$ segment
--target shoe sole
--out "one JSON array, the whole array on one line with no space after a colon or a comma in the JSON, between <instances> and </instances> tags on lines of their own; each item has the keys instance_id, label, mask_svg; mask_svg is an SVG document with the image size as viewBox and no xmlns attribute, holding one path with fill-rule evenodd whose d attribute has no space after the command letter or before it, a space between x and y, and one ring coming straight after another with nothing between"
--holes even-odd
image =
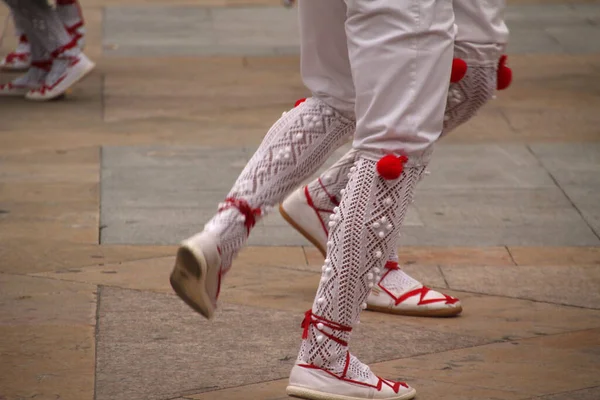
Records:
<instances>
[{"instance_id":1,"label":"shoe sole","mask_svg":"<svg viewBox=\"0 0 600 400\"><path fill-rule=\"evenodd\" d=\"M175 265L170 277L170 284L177 295L189 306L194 310L206 318L211 319L214 314L214 309L206 288L207 263L205 257L201 254L186 246L181 246L178 251Z\"/></svg>"},{"instance_id":2,"label":"shoe sole","mask_svg":"<svg viewBox=\"0 0 600 400\"><path fill-rule=\"evenodd\" d=\"M436 317L440 318L449 317L454 317L462 313L462 306L457 307L453 308L448 308L436 310L419 311L415 310L405 310L389 308L385 307L373 306L367 304L367 310L370 311L390 314L406 316L421 317Z\"/></svg>"},{"instance_id":3,"label":"shoe sole","mask_svg":"<svg viewBox=\"0 0 600 400\"><path fill-rule=\"evenodd\" d=\"M384 307L373 306L367 305L367 310L384 313L404 316L425 317L451 317L456 316L462 312L462 306L455 308L436 310L426 310L422 311L393 309ZM321 246L320 242L311 235L290 216L285 210L282 203L279 206L279 211L284 220L306 239L314 245L320 252L325 259L326 257L326 250Z\"/></svg>"},{"instance_id":4,"label":"shoe sole","mask_svg":"<svg viewBox=\"0 0 600 400\"><path fill-rule=\"evenodd\" d=\"M12 72L26 72L29 68L30 70L30 66L24 67L14 67L0 66L0 71L9 73Z\"/></svg>"},{"instance_id":5,"label":"shoe sole","mask_svg":"<svg viewBox=\"0 0 600 400\"><path fill-rule=\"evenodd\" d=\"M292 397L311 400L363 400L364 398L351 397L321 392L302 387L292 386L288 386L286 389L287 394ZM400 395L393 397L388 397L384 400L409 400L413 399L416 395L416 391L413 387L410 392Z\"/></svg>"}]
</instances>

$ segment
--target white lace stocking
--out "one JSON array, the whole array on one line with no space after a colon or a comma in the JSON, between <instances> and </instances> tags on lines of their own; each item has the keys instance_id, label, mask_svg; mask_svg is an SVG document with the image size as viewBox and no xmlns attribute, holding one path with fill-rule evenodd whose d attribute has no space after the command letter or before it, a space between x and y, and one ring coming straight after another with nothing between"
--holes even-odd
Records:
<instances>
[{"instance_id":1,"label":"white lace stocking","mask_svg":"<svg viewBox=\"0 0 600 400\"><path fill-rule=\"evenodd\" d=\"M323 221L327 221L332 213L334 208L339 205L339 201L342 193L348 182L348 177L351 168L355 165L357 150L350 150L339 160L316 179L310 182L307 186L308 191L314 206ZM328 234L328 228L325 224L326 233Z\"/></svg>"},{"instance_id":2,"label":"white lace stocking","mask_svg":"<svg viewBox=\"0 0 600 400\"><path fill-rule=\"evenodd\" d=\"M351 173L345 193L331 218L328 246L328 257L325 261L322 277L312 309L305 319L305 334L298 361L325 369L339 376L345 374L346 378L363 381L376 379L369 368L354 357L348 358L348 344L351 329L356 323L362 309L366 308L366 298L371 288L380 280L384 262L394 246L415 187L425 166L422 162L409 162L398 180L386 180L380 177L376 170L376 161L359 157Z\"/></svg>"},{"instance_id":3,"label":"white lace stocking","mask_svg":"<svg viewBox=\"0 0 600 400\"><path fill-rule=\"evenodd\" d=\"M457 83L450 84L444 119L444 128L442 133L442 137L472 118L482 106L486 104L493 96L496 90L497 72L497 60L492 64L481 64L469 63L465 77Z\"/></svg>"},{"instance_id":4,"label":"white lace stocking","mask_svg":"<svg viewBox=\"0 0 600 400\"><path fill-rule=\"evenodd\" d=\"M224 273L228 270L234 257L244 244L251 229L259 218L265 214L269 209L281 201L304 180L315 172L327 159L331 154L352 136L355 128L355 122L343 116L320 100L309 98L303 103L283 115L270 130L230 191L225 202L220 205L218 214L207 224L206 229L217 233L220 239L220 247Z\"/></svg>"}]
</instances>

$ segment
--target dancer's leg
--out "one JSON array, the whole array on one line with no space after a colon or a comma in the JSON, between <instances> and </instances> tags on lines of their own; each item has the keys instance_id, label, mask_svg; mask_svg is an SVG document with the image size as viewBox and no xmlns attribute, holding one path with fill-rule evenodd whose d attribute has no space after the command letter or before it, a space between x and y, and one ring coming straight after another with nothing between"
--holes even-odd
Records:
<instances>
[{"instance_id":1,"label":"dancer's leg","mask_svg":"<svg viewBox=\"0 0 600 400\"><path fill-rule=\"evenodd\" d=\"M302 2L300 10L302 33L302 72L305 83L316 95L284 115L270 130L212 219L207 224L204 231L185 241L179 251L171 281L174 290L191 306L206 317L213 316L222 277L227 273L235 256L245 244L250 231L258 219L264 215L270 207L277 205L296 187L318 169L332 153L351 137L354 131L352 78L347 52L346 41L343 29L345 6L341 1L324 2L311 0L322 13L313 17L322 19L323 23L314 24L316 20L303 15ZM330 72L322 69L330 63L323 60L327 57L335 59L335 67ZM328 30L325 21L333 22L337 18L338 23ZM321 29L321 33L333 33L321 37L313 29Z\"/></svg>"},{"instance_id":2,"label":"dancer's leg","mask_svg":"<svg viewBox=\"0 0 600 400\"><path fill-rule=\"evenodd\" d=\"M83 49L85 45L85 34L86 32L85 23L81 7L78 0L56 0L56 12L61 21L70 35L77 40L77 44L80 49Z\"/></svg>"},{"instance_id":3,"label":"dancer's leg","mask_svg":"<svg viewBox=\"0 0 600 400\"><path fill-rule=\"evenodd\" d=\"M384 399L411 399L415 391L404 384L384 380L375 376L368 367L349 353L348 346L351 331L358 321L360 311L366 307L365 301L395 243L415 186L426 166L434 143L440 136L451 68L454 21L451 2L441 1L346 0L348 10L346 24L349 54L357 97L356 102L357 129L353 146L359 154L339 207L332 216L325 263L322 277L313 306L305 317L303 341L297 364L292 371L287 393L309 399L317 399L332 395L353 399L373 398Z\"/></svg>"},{"instance_id":4,"label":"dancer's leg","mask_svg":"<svg viewBox=\"0 0 600 400\"><path fill-rule=\"evenodd\" d=\"M7 54L4 58L0 59L0 69L8 71L23 71L28 69L31 63L31 47L26 34L18 18L17 19L11 10L11 14L15 29L15 35L19 38L17 46L14 50Z\"/></svg>"},{"instance_id":5,"label":"dancer's leg","mask_svg":"<svg viewBox=\"0 0 600 400\"><path fill-rule=\"evenodd\" d=\"M9 83L0 85L0 96L23 96L31 89L37 88L43 84L52 64L50 55L38 41L33 40L30 47L31 53L31 65L25 74L15 79ZM28 35L33 37L33 28L20 13L17 8L13 14L14 19L17 24L23 28L23 35Z\"/></svg>"},{"instance_id":6,"label":"dancer's leg","mask_svg":"<svg viewBox=\"0 0 600 400\"><path fill-rule=\"evenodd\" d=\"M37 41L52 57L52 68L46 77L43 85L28 92L25 97L28 99L41 101L50 100L59 96L80 80L92 70L95 65L80 50L77 46L77 39L71 37L60 20L55 10L51 8L45 0L3 0L14 10L18 11L33 34L28 38L32 42Z\"/></svg>"}]
</instances>

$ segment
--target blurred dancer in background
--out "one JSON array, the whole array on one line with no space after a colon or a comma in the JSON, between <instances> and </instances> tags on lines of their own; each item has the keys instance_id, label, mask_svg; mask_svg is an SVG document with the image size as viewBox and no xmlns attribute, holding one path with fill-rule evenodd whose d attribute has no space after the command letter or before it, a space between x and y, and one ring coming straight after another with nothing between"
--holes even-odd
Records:
<instances>
[{"instance_id":1,"label":"blurred dancer in background","mask_svg":"<svg viewBox=\"0 0 600 400\"><path fill-rule=\"evenodd\" d=\"M50 100L60 96L92 70L95 65L81 52L85 39L85 28L79 4L72 0L59 0L56 10L49 6L46 0L3 0L9 7L17 28L22 34L17 49L3 60L3 67L10 70L19 69L27 69L27 73L7 84L0 85L0 96L23 96L28 99L41 101Z\"/></svg>"}]
</instances>

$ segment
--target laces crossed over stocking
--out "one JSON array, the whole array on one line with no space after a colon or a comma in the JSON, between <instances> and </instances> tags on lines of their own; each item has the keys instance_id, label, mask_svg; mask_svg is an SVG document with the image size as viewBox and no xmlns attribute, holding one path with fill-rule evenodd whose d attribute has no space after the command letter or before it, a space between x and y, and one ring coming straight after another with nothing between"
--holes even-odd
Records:
<instances>
[{"instance_id":1,"label":"laces crossed over stocking","mask_svg":"<svg viewBox=\"0 0 600 400\"><path fill-rule=\"evenodd\" d=\"M311 326L320 333L316 338L319 343L324 341L325 337L346 348L344 360L344 367L341 374L328 370L313 364L306 364L300 363L298 365L304 368L317 369L324 371L338 379L348 382L373 388L380 391L384 384L393 389L395 393L399 392L401 387L409 388L406 383L390 381L377 376L376 383L371 383L372 381L367 374L367 370L363 371L364 375L361 380L354 379L349 376L349 372L351 365L355 370L359 361L351 355L347 349L348 342L334 335L333 332L338 332L347 333L348 337L353 328L341 325L335 322L330 321L312 313L312 310L308 310L302 323L303 332L302 339L308 339L309 329ZM365 367L370 372L367 366L363 364L359 366ZM327 332L326 328L332 332Z\"/></svg>"}]
</instances>

